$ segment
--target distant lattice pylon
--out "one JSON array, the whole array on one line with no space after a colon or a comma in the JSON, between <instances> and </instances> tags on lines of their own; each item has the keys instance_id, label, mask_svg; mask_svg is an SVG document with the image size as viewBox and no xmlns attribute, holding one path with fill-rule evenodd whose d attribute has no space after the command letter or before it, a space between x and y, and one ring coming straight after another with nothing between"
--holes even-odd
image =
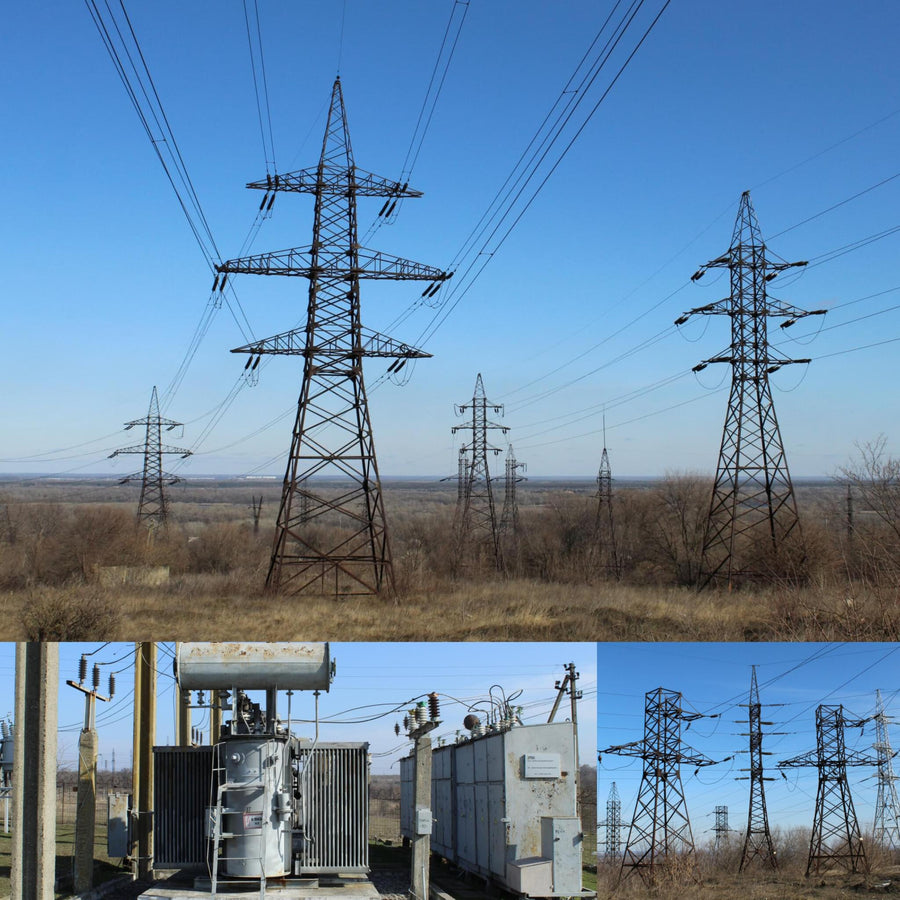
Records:
<instances>
[{"instance_id":1,"label":"distant lattice pylon","mask_svg":"<svg viewBox=\"0 0 900 900\"><path fill-rule=\"evenodd\" d=\"M728 809L727 805L717 805L714 809L714 848L716 852L720 851L727 842L728 835L731 830L728 823Z\"/></svg>"},{"instance_id":2,"label":"distant lattice pylon","mask_svg":"<svg viewBox=\"0 0 900 900\"><path fill-rule=\"evenodd\" d=\"M731 342L727 349L693 367L696 372L715 362L731 365L732 382L703 547L700 579L701 587L717 579L729 584L762 574L760 556L781 554L792 534L801 545L800 522L768 376L786 365L810 363L810 359L789 359L770 348L768 337L768 318L783 317L782 329L809 315L824 314L825 310L805 311L767 295L767 286L781 271L807 263L775 263L769 259L748 191L743 193L730 247L726 253L701 267L691 278L696 281L711 268L728 268L730 275L730 297L690 310L675 321L680 326L692 315L727 315L731 321ZM761 535L763 544L753 542Z\"/></svg>"},{"instance_id":3,"label":"distant lattice pylon","mask_svg":"<svg viewBox=\"0 0 900 900\"><path fill-rule=\"evenodd\" d=\"M599 823L605 830L604 853L607 860L618 860L621 855L621 830L622 826L621 813L621 801L617 789L616 783L612 782L606 803L606 816L605 821Z\"/></svg>"},{"instance_id":4,"label":"distant lattice pylon","mask_svg":"<svg viewBox=\"0 0 900 900\"><path fill-rule=\"evenodd\" d=\"M774 724L762 720L756 672L756 666L753 666L748 707L749 731L743 736L748 736L750 763L748 776L741 776L737 780L750 780L750 795L747 827L739 869L740 873L757 859L774 870L778 867L777 858L769 828L764 789L764 782L774 780L764 776L762 743L763 739L762 726Z\"/></svg>"},{"instance_id":5,"label":"distant lattice pylon","mask_svg":"<svg viewBox=\"0 0 900 900\"><path fill-rule=\"evenodd\" d=\"M524 472L527 468L525 463L517 460L512 445L509 445L505 462L504 485L504 501L499 526L505 564L508 569L518 567L519 553L519 525L518 484L526 479L520 471Z\"/></svg>"},{"instance_id":6,"label":"distant lattice pylon","mask_svg":"<svg viewBox=\"0 0 900 900\"><path fill-rule=\"evenodd\" d=\"M613 507L612 472L605 439L597 479L597 501L596 532L600 566L604 571L617 577L619 573L619 563L616 542Z\"/></svg>"},{"instance_id":7,"label":"distant lattice pylon","mask_svg":"<svg viewBox=\"0 0 900 900\"><path fill-rule=\"evenodd\" d=\"M485 547L497 570L503 570L503 557L488 459L489 454L498 455L502 450L488 443L488 431L497 430L504 434L510 429L505 426L492 422L488 417L488 411L502 414L503 407L488 400L485 394L481 373L477 377L472 401L455 407L458 416L471 412L471 424L464 426L454 426L451 432L471 431L471 440L460 448L460 456L465 458L465 463L460 462L460 473L465 479L457 507L455 523L457 552L456 557L457 565L464 567L476 563Z\"/></svg>"},{"instance_id":8,"label":"distant lattice pylon","mask_svg":"<svg viewBox=\"0 0 900 900\"><path fill-rule=\"evenodd\" d=\"M427 281L424 293L431 296L450 275L441 270L360 246L357 231L357 197L386 198L381 214L401 197L421 197L421 192L359 168L354 161L339 77L334 83L318 166L275 176L247 185L266 192L261 207L268 209L277 192L308 193L315 197L312 243L307 246L231 260L219 266L216 285L221 292L229 273L305 277L309 282L306 325L233 350L250 355L247 364L253 372L262 354L303 356L303 378L266 585L271 590L289 589L292 593L373 594L394 585L390 543L363 374L363 360L369 356L392 360L388 372L398 372L410 360L431 355L361 325L360 283L362 279Z\"/></svg>"},{"instance_id":9,"label":"distant lattice pylon","mask_svg":"<svg viewBox=\"0 0 900 900\"><path fill-rule=\"evenodd\" d=\"M636 757L643 760L642 779L618 879L637 871L645 884L652 885L658 881L658 869L687 864L694 878L698 878L694 858L695 848L680 773L682 763L699 768L717 763L682 744L681 724L703 718L703 714L685 712L680 692L659 688L645 695L644 740L608 748L601 753Z\"/></svg>"},{"instance_id":10,"label":"distant lattice pylon","mask_svg":"<svg viewBox=\"0 0 900 900\"><path fill-rule=\"evenodd\" d=\"M863 841L853 803L847 773L847 767L877 765L877 760L846 749L844 733L846 728L861 727L871 719L846 718L842 705L820 705L816 711L817 749L781 762L778 768L813 767L818 768L818 788L806 875L819 871L826 863L834 863L854 873L869 870Z\"/></svg>"},{"instance_id":11,"label":"distant lattice pylon","mask_svg":"<svg viewBox=\"0 0 900 900\"><path fill-rule=\"evenodd\" d=\"M167 525L168 508L165 487L181 480L177 476L165 473L162 466L162 455L167 454L178 454L184 459L192 454L190 450L168 446L162 443L161 433L164 425L167 430L182 427L181 423L160 416L156 385L154 385L147 416L125 423L126 430L138 426L145 426L145 443L114 450L109 459L124 454L142 454L144 458L143 471L121 478L120 483L141 480L141 490L137 518L138 523L147 525L152 531Z\"/></svg>"},{"instance_id":12,"label":"distant lattice pylon","mask_svg":"<svg viewBox=\"0 0 900 900\"><path fill-rule=\"evenodd\" d=\"M900 848L900 806L896 785L898 776L894 774L892 761L894 754L891 747L888 731L889 718L886 714L880 690L876 694L876 714L874 718L876 729L876 736L874 746L877 756L877 777L878 783L873 833L874 840L885 848L896 849Z\"/></svg>"}]
</instances>

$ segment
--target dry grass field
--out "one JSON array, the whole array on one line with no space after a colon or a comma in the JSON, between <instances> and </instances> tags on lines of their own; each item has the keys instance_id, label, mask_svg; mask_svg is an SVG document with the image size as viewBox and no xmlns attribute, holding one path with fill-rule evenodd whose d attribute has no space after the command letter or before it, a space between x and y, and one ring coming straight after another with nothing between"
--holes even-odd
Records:
<instances>
[{"instance_id":1,"label":"dry grass field","mask_svg":"<svg viewBox=\"0 0 900 900\"><path fill-rule=\"evenodd\" d=\"M657 900L798 900L837 900L848 897L873 898L900 894L900 859L897 854L873 849L875 843L869 842L870 867L867 873L852 874L838 867L805 877L810 829L798 828L784 832L776 828L772 834L781 864L778 873L764 868L758 863L743 874L737 874L741 853L741 840L735 835L718 852L709 844L699 850L694 865L679 859L668 869L660 869L653 885L647 886L635 872L619 880L620 866L601 860L597 871L598 897L619 900L642 900L651 896Z\"/></svg>"},{"instance_id":2,"label":"dry grass field","mask_svg":"<svg viewBox=\"0 0 900 900\"><path fill-rule=\"evenodd\" d=\"M385 500L391 531L397 591L377 597L288 596L265 593L264 586L280 486L276 481L197 480L170 489L170 527L153 540L135 526L136 492L109 480L0 482L0 603L3 639L175 639L202 636L206 639L273 639L464 640L765 640L896 639L900 633L900 534L874 506L858 499L852 536L846 531L844 487L830 482L802 485L798 491L807 552L801 575L796 561L770 567L767 579L732 590L695 590L709 485L698 477L683 475L617 487L615 514L618 571L611 571L608 554L597 538L595 488L591 481L531 482L520 488L520 528L516 543L507 538L505 571L497 572L487 560L461 568L453 555L452 531L456 486L415 480L386 481ZM251 497L264 497L259 533L252 528Z\"/></svg>"}]
</instances>

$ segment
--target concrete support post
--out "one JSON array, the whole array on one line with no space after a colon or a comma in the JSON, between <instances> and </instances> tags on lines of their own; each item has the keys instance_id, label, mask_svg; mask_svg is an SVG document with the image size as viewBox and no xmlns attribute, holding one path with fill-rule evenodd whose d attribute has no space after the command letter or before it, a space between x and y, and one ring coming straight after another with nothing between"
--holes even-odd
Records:
<instances>
[{"instance_id":1,"label":"concrete support post","mask_svg":"<svg viewBox=\"0 0 900 900\"><path fill-rule=\"evenodd\" d=\"M430 866L431 807L432 743L429 735L420 733L415 737L414 752L415 767L413 793L414 822L412 844L411 900L429 900ZM427 819L427 828L425 824L423 819Z\"/></svg>"},{"instance_id":2,"label":"concrete support post","mask_svg":"<svg viewBox=\"0 0 900 900\"><path fill-rule=\"evenodd\" d=\"M59 668L58 643L19 642L16 647L13 819L11 886L11 900L53 900L55 894L57 707Z\"/></svg>"},{"instance_id":3,"label":"concrete support post","mask_svg":"<svg viewBox=\"0 0 900 900\"><path fill-rule=\"evenodd\" d=\"M135 689L133 755L132 818L132 844L131 853L134 878L149 878L152 872L153 852L152 808L153 804L153 764L152 751L156 730L156 666L157 648L155 642L137 642L136 646L135 665Z\"/></svg>"},{"instance_id":4,"label":"concrete support post","mask_svg":"<svg viewBox=\"0 0 900 900\"><path fill-rule=\"evenodd\" d=\"M75 894L89 891L93 886L95 825L96 813L96 774L98 750L98 736L95 730L83 730L79 738L79 758L75 834L74 883Z\"/></svg>"}]
</instances>

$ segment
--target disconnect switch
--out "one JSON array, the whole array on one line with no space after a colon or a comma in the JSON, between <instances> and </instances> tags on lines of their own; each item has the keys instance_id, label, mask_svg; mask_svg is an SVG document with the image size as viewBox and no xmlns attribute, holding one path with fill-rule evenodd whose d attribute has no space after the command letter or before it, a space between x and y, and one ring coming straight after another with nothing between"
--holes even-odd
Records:
<instances>
[{"instance_id":1,"label":"disconnect switch","mask_svg":"<svg viewBox=\"0 0 900 900\"><path fill-rule=\"evenodd\" d=\"M420 808L416 810L416 835L432 835L432 810L425 808Z\"/></svg>"}]
</instances>

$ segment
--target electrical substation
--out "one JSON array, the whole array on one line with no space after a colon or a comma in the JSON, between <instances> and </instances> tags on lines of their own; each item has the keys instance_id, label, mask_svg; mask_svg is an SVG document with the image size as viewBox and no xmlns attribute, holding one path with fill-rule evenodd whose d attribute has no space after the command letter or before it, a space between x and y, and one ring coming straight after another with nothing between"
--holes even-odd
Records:
<instances>
[{"instance_id":1,"label":"electrical substation","mask_svg":"<svg viewBox=\"0 0 900 900\"><path fill-rule=\"evenodd\" d=\"M201 900L205 897L274 893L291 900L337 896L376 900L380 892L370 878L369 811L370 754L368 742L320 740L319 696L328 692L337 671L327 643L179 643L174 653L177 743L152 747L152 762L141 763L139 749L152 720L136 707L134 793L108 796L108 857L131 859L134 874L158 880L140 895L146 900ZM431 746L430 732L442 724L437 692L412 707L404 722L412 753L399 761L399 835L412 847L408 873L412 897L429 897L431 854L492 888L531 898L596 896L582 889L583 835L577 800L577 670L569 663L547 723L525 725L514 695L469 708L454 741ZM189 723L193 709L209 715L209 745ZM570 722L553 721L563 698L568 696L573 708ZM154 656L139 645L136 657L155 669Z\"/></svg>"}]
</instances>

